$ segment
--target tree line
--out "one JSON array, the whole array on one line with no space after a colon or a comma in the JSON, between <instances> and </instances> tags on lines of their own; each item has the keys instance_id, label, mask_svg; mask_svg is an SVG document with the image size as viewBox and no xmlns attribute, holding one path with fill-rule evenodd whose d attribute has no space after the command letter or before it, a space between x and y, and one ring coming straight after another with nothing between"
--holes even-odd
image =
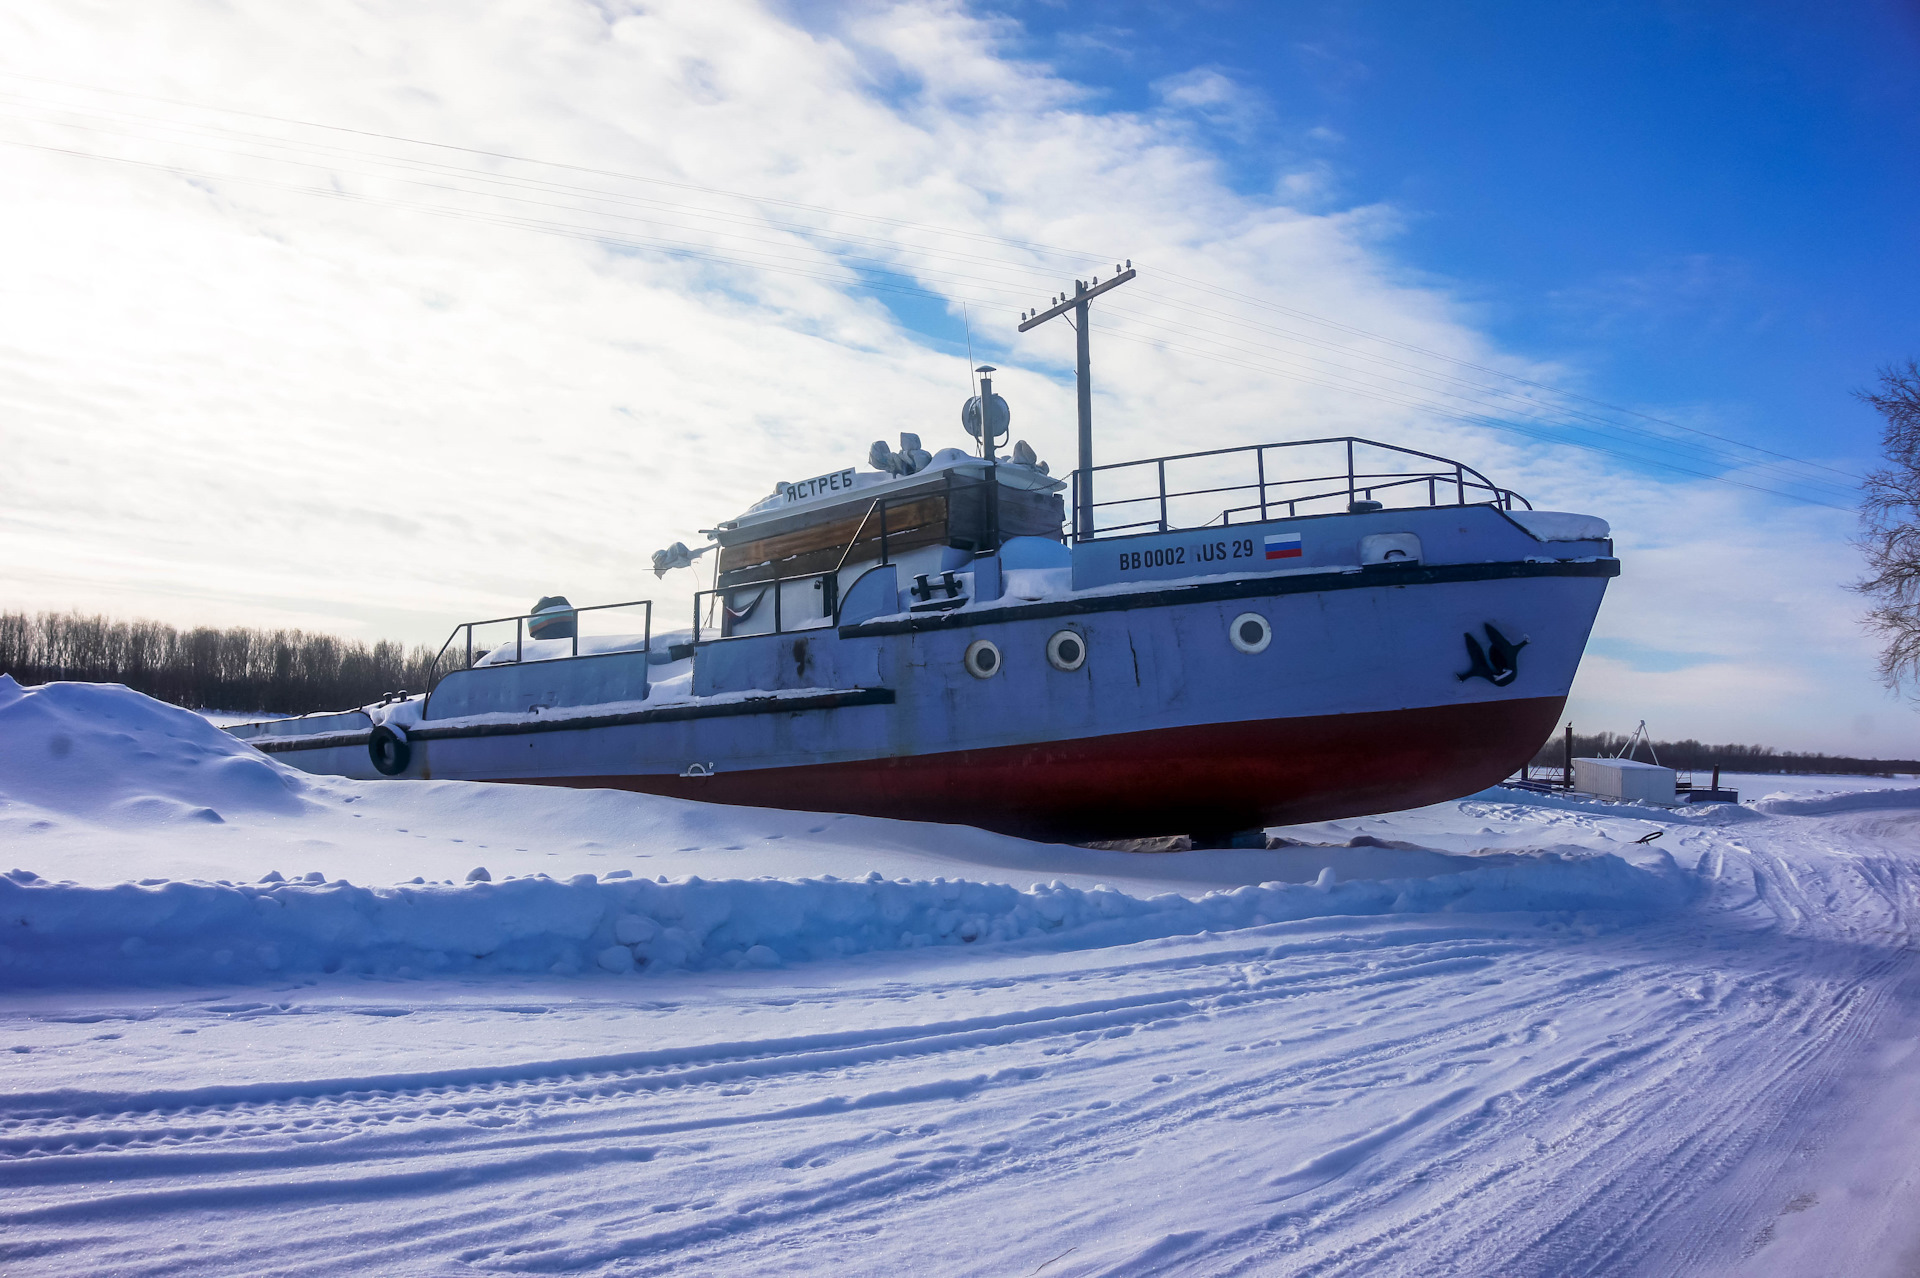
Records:
<instances>
[{"instance_id":1,"label":"tree line","mask_svg":"<svg viewBox=\"0 0 1920 1278\"><path fill-rule=\"evenodd\" d=\"M0 670L25 685L64 680L122 684L159 699L191 708L296 714L368 704L398 690L424 690L437 650L423 645L409 649L394 641L364 642L298 630L196 627L185 631L154 620L123 621L71 612L0 612Z\"/></svg>"},{"instance_id":2,"label":"tree line","mask_svg":"<svg viewBox=\"0 0 1920 1278\"><path fill-rule=\"evenodd\" d=\"M1655 755L1661 765L1683 771L1705 771L1717 766L1724 770L1751 773L1891 776L1898 773L1920 773L1920 761L1869 759L1813 753L1781 751L1769 746L1728 744L1711 746L1689 738L1681 741L1652 743L1652 756L1644 742L1630 756L1642 762L1652 762ZM1622 753L1631 738L1627 735L1605 732L1574 735L1574 758L1614 757ZM1565 764L1564 735L1556 735L1544 743L1533 759L1533 766L1558 768Z\"/></svg>"}]
</instances>

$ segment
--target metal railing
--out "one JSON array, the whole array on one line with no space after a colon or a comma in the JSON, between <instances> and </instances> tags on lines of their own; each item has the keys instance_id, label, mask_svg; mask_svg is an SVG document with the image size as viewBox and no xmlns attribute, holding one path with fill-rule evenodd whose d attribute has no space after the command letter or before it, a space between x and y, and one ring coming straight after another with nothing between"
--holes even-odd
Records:
<instances>
[{"instance_id":1,"label":"metal railing","mask_svg":"<svg viewBox=\"0 0 1920 1278\"><path fill-rule=\"evenodd\" d=\"M1102 510L1122 514L1122 521L1095 528L1091 536L1212 526L1296 516L1319 503L1350 510L1356 502L1380 500L1378 495L1419 498L1424 493L1426 506L1490 503L1502 509L1531 508L1525 497L1495 484L1477 470L1453 459L1357 437L1328 438L1201 451L1094 467L1093 507L1096 523ZM1318 447L1341 449L1345 464L1323 473L1274 479L1268 455L1277 451ZM1253 474L1242 482L1206 482L1197 487L1169 488L1168 466L1199 468L1204 459L1247 458ZM1357 463L1356 448L1377 450L1395 459L1439 464L1429 468L1368 469ZM1228 496L1228 504L1200 506L1207 517L1199 522L1181 522L1173 505L1199 506L1200 500ZM1113 483L1140 488L1139 494L1101 500L1098 494ZM1073 473L1074 510L1079 510L1083 499L1081 472ZM1145 518L1128 517L1145 507ZM1143 476L1145 485L1128 485Z\"/></svg>"},{"instance_id":2,"label":"metal railing","mask_svg":"<svg viewBox=\"0 0 1920 1278\"><path fill-rule=\"evenodd\" d=\"M502 666L522 663L527 635L527 622L536 617L553 618L572 616L574 624L570 651L566 657L544 657L539 660L566 660L580 657L580 614L616 609L640 607L644 609L642 640L638 647L621 647L584 655L595 656L621 652L651 652L651 599L569 608L561 610L466 622L456 624L428 671L427 689L430 693L440 677L440 664L464 630L465 636L465 663L457 669L474 669L474 628L511 622L515 624L514 655L511 661L501 660L489 664Z\"/></svg>"},{"instance_id":3,"label":"metal railing","mask_svg":"<svg viewBox=\"0 0 1920 1278\"><path fill-rule=\"evenodd\" d=\"M1559 792L1570 790L1572 786L1572 777L1569 769L1563 764L1544 764L1530 763L1523 765L1500 783L1505 786L1539 792Z\"/></svg>"},{"instance_id":4,"label":"metal railing","mask_svg":"<svg viewBox=\"0 0 1920 1278\"><path fill-rule=\"evenodd\" d=\"M760 587L762 591L745 610L734 615L742 622L757 610L767 591L772 591L773 634L786 633L787 629L783 615L783 586L791 582L810 581L817 583L823 595L821 616L793 629L813 629L831 625L837 612L837 569L822 573L809 573L783 577L768 577L695 592L691 642L697 645L702 642L703 600L717 601L724 610L727 596ZM706 629L720 629L723 638L732 627L723 623L716 628L710 619Z\"/></svg>"}]
</instances>

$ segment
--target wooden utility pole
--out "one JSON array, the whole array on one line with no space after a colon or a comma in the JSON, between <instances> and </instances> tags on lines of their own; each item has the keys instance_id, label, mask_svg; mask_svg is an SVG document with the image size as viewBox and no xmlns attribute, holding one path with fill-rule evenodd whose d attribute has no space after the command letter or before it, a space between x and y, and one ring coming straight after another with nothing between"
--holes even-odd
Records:
<instances>
[{"instance_id":1,"label":"wooden utility pole","mask_svg":"<svg viewBox=\"0 0 1920 1278\"><path fill-rule=\"evenodd\" d=\"M1075 515L1075 538L1090 538L1093 533L1092 432L1089 330L1089 302L1095 297L1136 277L1129 261L1124 268L1117 265L1115 276L1105 283L1076 280L1074 293L1062 299L1048 309L1023 316L1018 331L1023 333L1058 316L1073 313L1072 323L1076 330L1077 397L1078 415L1077 500Z\"/></svg>"}]
</instances>

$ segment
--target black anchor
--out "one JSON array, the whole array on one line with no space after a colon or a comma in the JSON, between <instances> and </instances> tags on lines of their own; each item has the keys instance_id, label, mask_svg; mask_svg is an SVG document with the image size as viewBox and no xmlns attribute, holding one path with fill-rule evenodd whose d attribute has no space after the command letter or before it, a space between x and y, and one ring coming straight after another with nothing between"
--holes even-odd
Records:
<instances>
[{"instance_id":1,"label":"black anchor","mask_svg":"<svg viewBox=\"0 0 1920 1278\"><path fill-rule=\"evenodd\" d=\"M1489 643L1485 651L1471 633L1463 634L1470 663L1468 671L1456 674L1456 678L1462 681L1475 677L1484 678L1497 687L1505 687L1514 681L1518 674L1517 661L1519 651L1531 641L1524 637L1516 643L1509 640L1490 622L1483 625Z\"/></svg>"}]
</instances>

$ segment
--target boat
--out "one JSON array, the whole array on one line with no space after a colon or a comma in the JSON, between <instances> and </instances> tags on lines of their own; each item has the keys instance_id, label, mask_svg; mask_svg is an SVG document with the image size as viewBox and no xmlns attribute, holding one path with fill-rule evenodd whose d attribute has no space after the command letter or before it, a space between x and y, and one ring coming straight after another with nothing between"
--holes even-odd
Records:
<instances>
[{"instance_id":1,"label":"boat","mask_svg":"<svg viewBox=\"0 0 1920 1278\"><path fill-rule=\"evenodd\" d=\"M710 531L707 546L660 553L661 572L713 552L713 586L696 592L689 627L657 635L649 600L577 608L556 595L528 614L459 624L425 692L350 711L234 725L229 731L299 769L354 778L438 778L621 789L709 802L959 823L1042 840L1089 841L1181 834L1215 847L1270 825L1352 817L1452 799L1496 783L1527 761L1556 726L1608 581L1619 573L1607 523L1593 516L1540 511L1463 462L1354 436L1250 445L1076 468L1068 485L1021 445L1004 455L991 441L971 450L876 446L869 462L786 483ZM977 426L999 399L986 378L966 420Z\"/></svg>"},{"instance_id":2,"label":"boat","mask_svg":"<svg viewBox=\"0 0 1920 1278\"><path fill-rule=\"evenodd\" d=\"M1458 797L1497 783L1530 759L1556 726L1608 582L1620 572L1607 522L1594 516L1542 511L1459 460L1351 436L1228 447L1093 465L1088 305L1136 276L1130 261L1021 317L1020 332L1066 316L1077 331L1078 457L1068 482L1010 434L1011 412L985 365L959 416L973 447L924 450L916 433L873 443L866 463L779 484L692 549L680 541L652 556L657 577L712 554L713 585L695 592L689 628L656 634L650 600L584 607L547 595L527 614L456 625L435 662L425 692L337 713L234 725L227 730L300 769L355 778L435 778L620 789L710 802L965 824L1036 839L1085 842L1187 835L1198 846L1264 845L1263 827L1399 810Z\"/></svg>"}]
</instances>

